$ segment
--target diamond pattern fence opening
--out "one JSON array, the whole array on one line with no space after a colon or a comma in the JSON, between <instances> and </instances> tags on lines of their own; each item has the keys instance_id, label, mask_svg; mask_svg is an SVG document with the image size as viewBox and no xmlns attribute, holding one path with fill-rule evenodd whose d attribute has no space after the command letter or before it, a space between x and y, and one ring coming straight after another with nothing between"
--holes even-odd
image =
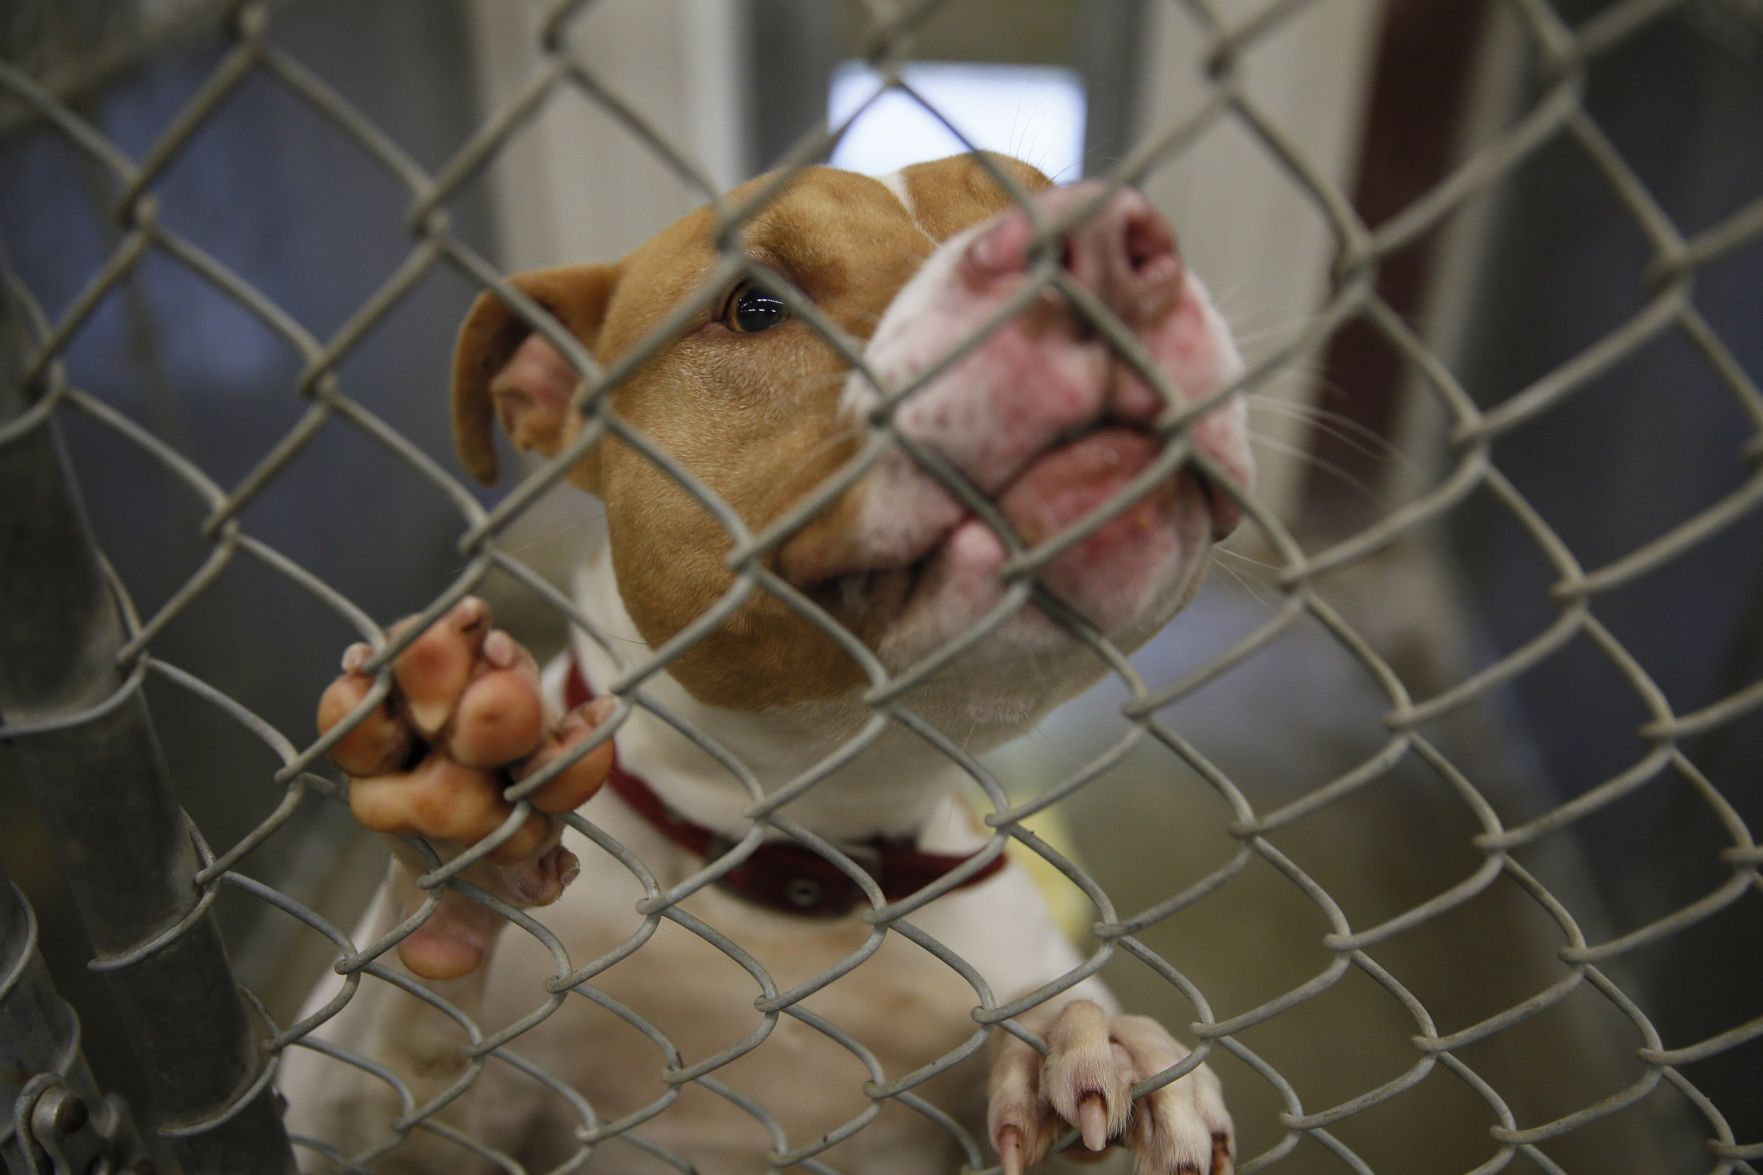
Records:
<instances>
[{"instance_id":1,"label":"diamond pattern fence opening","mask_svg":"<svg viewBox=\"0 0 1763 1175\"><path fill-rule=\"evenodd\" d=\"M840 644L867 673L873 719L856 742L901 723L961 763L991 831L985 858L1011 850L1040 856L1090 902L1091 946L1080 970L1007 1005L976 983L973 1038L923 1071L869 1074L871 1108L825 1138L791 1138L763 1104L737 1103L773 1136L776 1167L832 1171L823 1155L893 1099L955 1137L973 1171L997 1169L988 1145L920 1100L915 1089L1004 1031L1046 1047L1017 1017L1103 967L1129 961L1188 1009L1172 1026L1196 1051L1134 1092L1149 1092L1207 1061L1223 1074L1242 1137L1239 1170L1373 1170L1352 1143L1359 1122L1391 1122L1417 1087L1447 1083L1475 1107L1485 1145L1475 1170L1563 1171L1561 1143L1641 1120L1682 1169L1755 1172L1763 1137L1737 1135L1728 1120L1758 1121L1743 1097L1701 1088L1698 1063L1757 1054L1763 1011L1755 1006L1693 1040L1663 1035L1626 961L1739 910L1755 921L1763 860L1743 816L1757 786L1738 796L1703 772L1686 746L1699 735L1758 721L1763 681L1750 681L1695 709L1676 709L1598 612L1607 593L1743 530L1763 501L1763 393L1697 303L1697 277L1763 239L1763 195L1692 234L1676 226L1583 101L1588 75L1605 56L1705 7L1679 0L1622 0L1573 25L1544 0L1510 0L1533 85L1524 110L1399 213L1372 226L1259 101L1248 62L1261 42L1324 0L1271 0L1247 20L1227 20L1206 0L1175 3L1206 34L1208 101L1148 129L1104 176L1120 186L1177 166L1196 139L1220 123L1245 131L1327 225L1336 251L1329 295L1300 333L1256 362L1228 394L1252 395L1303 362L1347 323L1367 326L1410 372L1409 391L1448 422L1450 461L1435 483L1350 536L1314 550L1252 493L1231 489L1267 558L1264 618L1222 655L1174 680L1146 680L1131 658L1044 593L1035 572L1102 524L1107 511L1039 546L1025 547L982 494L890 428L891 412L985 333L906 386L885 386L858 457L779 521L755 531L668 453L617 417L606 394L664 345L667 329L603 367L454 229L449 205L549 103L573 92L616 121L716 210L727 242L717 269L668 322L682 322L741 277L762 278L858 372L864 344L818 314L811 300L740 252L738 230L778 188L734 204L658 126L580 60L571 31L592 5L558 0L536 20L537 68L439 167L426 167L270 34L300 11L249 2L228 9L220 64L146 153L133 158L17 65L0 65L8 118L38 121L104 174L117 245L70 302L50 309L11 281L6 406L0 454L32 463L37 491L0 502L13 551L47 561L7 568L5 586L37 603L64 596L71 616L8 637L8 648L54 657L53 637L100 630L63 674L17 664L5 671L3 738L61 786L35 789L58 834L87 852L132 857L163 849L176 911L87 913L101 968L140 1021L137 1047L168 1065L156 1092L157 1131L187 1170L287 1169L271 1082L285 1050L317 1047L341 1067L372 1063L311 1033L369 984L414 985L382 958L435 904L379 942L357 942L314 909L252 874L252 853L343 792L324 756L340 736L271 726L239 696L158 656L161 639L231 567L248 563L307 594L372 644L380 683L358 715L386 696L389 664L421 626L396 637L348 595L251 533L251 504L283 480L316 476L299 458L318 433L354 429L457 512L458 574L419 614L430 622L497 573L518 581L624 666L603 738L644 709L722 759L755 803L749 837L685 883L664 892L631 854L578 812L569 825L629 866L645 888L643 937L666 919L748 968L756 999L752 1032L717 1055L687 1057L649 1025L668 1092L644 1111L613 1121L515 1050L521 1033L588 991L610 961L568 958L535 914L485 901L555 954L555 977L514 1025L461 1024L472 1060L460 1080L428 1102L402 1088L408 1112L369 1153L342 1156L317 1139L291 1139L307 1160L366 1166L412 1131L438 1135L504 1171L515 1163L447 1123L443 1111L490 1065L512 1065L575 1110L578 1146L563 1171L632 1144L687 1169L643 1132L686 1082L732 1097L717 1075L791 1016L864 1059L866 1050L800 1005L898 934L963 972L963 961L912 922L922 898L890 905L871 893L873 934L858 953L786 993L735 942L679 906L769 837L795 838L862 883L860 864L791 820L790 803L837 766L831 761L767 799L749 772L652 697L651 679L756 593L775 595ZM1568 144L1630 218L1650 257L1642 309L1513 396L1483 407L1440 352L1378 292L1379 268L1508 180L1542 147ZM405 258L339 328L316 332L160 214L160 180L246 83L276 85L348 139L404 191ZM1746 424L1743 479L1719 500L1620 556L1588 566L1501 468L1498 446L1662 338L1689 345ZM438 269L497 293L582 374L581 435L488 508L444 465L361 402L345 374L349 357ZM1010 593L983 625L911 672L889 676L871 652L765 565L763 557L897 445L1008 538ZM301 356L297 421L237 479L216 481L165 436L68 380L62 354L139 266L174 264L247 312ZM642 453L727 527L733 587L692 626L642 661L537 571L504 535L590 447L610 437ZM1448 688L1425 695L1331 597L1330 583L1445 519L1472 497L1493 504L1551 570L1552 625ZM1110 667L1125 733L1040 795L1022 796L898 699L1032 600ZM1321 631L1382 697L1375 754L1290 800L1260 805L1170 713L1303 626ZM1429 733L1429 723L1482 704L1570 643L1590 647L1633 689L1642 751L1594 787L1518 818ZM1159 900L1121 909L1084 866L1029 830L1024 821L1091 788L1129 753L1152 749L1199 776L1218 799L1205 813L1235 844L1221 864L1202 874L1158 863ZM86 543L62 491L42 481L54 430L75 419L143 455L200 502L208 559L160 604L141 608ZM1399 771L1424 773L1473 826L1474 867L1426 899L1360 919L1281 845L1281 833L1386 787ZM1686 789L1720 831L1717 885L1637 926L1589 926L1526 851L1564 838L1650 789ZM1405 936L1450 922L1495 889L1519 894L1544 923L1554 979L1472 1020L1445 1021L1380 958ZM1306 980L1251 1002L1189 979L1194 961L1154 936L1255 870L1268 870L1317 916L1320 966ZM183 692L276 755L275 795L245 835L211 844L156 772L140 696L146 682ZM317 1014L285 1022L228 976L208 911L221 893L241 895L329 940L342 986ZM1401 1025L1408 1060L1350 1096L1318 1101L1269 1058L1307 1008L1327 1007L1330 992L1369 983ZM1603 1095L1526 1114L1479 1059L1570 1004L1594 1002L1622 1058ZM11 1047L42 1046L32 1082L17 1082L5 1153L18 1170L57 1170L44 1123L47 1091L88 1087L74 1022L45 1013ZM1128 329L1052 263L997 321L1050 287L1066 298L1169 403L1159 477L1191 464L1223 478L1183 436L1196 414L1140 355ZM0 1007L55 1006L28 906L6 918ZM886 75L911 58L915 28L947 3L865 0L869 59ZM480 848L446 863L426 845L431 893L514 831L559 763L510 790L516 814ZM96 773L145 759L140 793L165 801L102 826L98 811L116 795ZM843 128L805 135L777 165L779 178L825 155ZM119 1105L99 1115L118 1155L132 1147ZM92 868L91 887L129 887L126 873ZM1083 208L1042 230L1049 241L1082 216ZM1398 1169L1437 1170L1416 1150Z\"/></svg>"}]
</instances>

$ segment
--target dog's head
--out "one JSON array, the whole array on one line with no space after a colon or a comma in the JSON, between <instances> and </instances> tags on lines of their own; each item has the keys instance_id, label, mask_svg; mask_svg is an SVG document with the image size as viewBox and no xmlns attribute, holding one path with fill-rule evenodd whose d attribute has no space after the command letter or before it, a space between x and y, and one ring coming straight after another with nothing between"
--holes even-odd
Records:
<instances>
[{"instance_id":1,"label":"dog's head","mask_svg":"<svg viewBox=\"0 0 1763 1175\"><path fill-rule=\"evenodd\" d=\"M1160 427L1229 386L1242 367L1227 330L1182 262L1166 223L1138 193L1090 184L1060 189L1017 160L989 158L1032 196L1043 224L1089 207L1054 261L1038 262L1033 225L983 164L964 156L916 166L884 181L820 167L792 176L745 226L742 247L857 341L878 388L765 284L740 281L706 306L609 393L612 410L721 497L758 534L862 455L867 469L764 558L766 566L820 605L898 673L966 634L1005 598L1007 542L925 465L950 471L991 504L1026 548L1054 538L1104 509L1109 519L1036 572L1040 586L1123 648L1135 648L1165 623L1195 591L1214 540L1235 525L1232 499L1191 469L1168 467ZM638 448L609 436L588 449L571 478L603 501L620 595L644 638L655 648L709 610L731 588L730 538L716 518ZM491 293L467 317L455 357L454 415L459 452L474 476L494 478L493 419L522 447L553 455L584 427L572 404L581 381L561 354ZM512 279L605 365L633 353L718 267L716 216L704 208L669 227L620 262L533 272ZM869 682L852 656L775 595L759 590L669 669L699 701L742 710L856 700ZM1103 663L1030 602L937 676L986 734L1006 734L1101 674ZM1026 289L1037 264L1062 266L1081 296L1110 310L1179 395L1174 412L1064 292ZM1239 404L1231 402L1185 422L1187 441L1239 486L1253 477ZM947 358L1016 300L1022 309L951 361ZM737 204L770 181L762 178L730 194ZM891 416L893 438L871 429Z\"/></svg>"}]
</instances>

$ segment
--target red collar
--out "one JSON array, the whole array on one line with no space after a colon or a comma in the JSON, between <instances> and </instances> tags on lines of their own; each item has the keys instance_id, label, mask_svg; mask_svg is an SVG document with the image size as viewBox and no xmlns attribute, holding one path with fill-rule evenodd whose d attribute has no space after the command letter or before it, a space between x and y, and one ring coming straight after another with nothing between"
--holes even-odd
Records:
<instances>
[{"instance_id":1,"label":"red collar","mask_svg":"<svg viewBox=\"0 0 1763 1175\"><path fill-rule=\"evenodd\" d=\"M780 912L817 917L839 917L868 902L861 888L843 871L813 850L790 841L773 841L764 843L718 881L723 888L748 901ZM907 898L971 861L973 855L936 854L919 850L909 838L877 838L863 844L863 865L889 903ZM619 766L616 753L606 784L636 813L672 841L705 860L714 859L729 847L728 839L673 812L642 779ZM595 695L572 656L565 686L565 706L571 710L593 699ZM987 879L1004 867L1007 858L1001 853L953 888L961 889Z\"/></svg>"}]
</instances>

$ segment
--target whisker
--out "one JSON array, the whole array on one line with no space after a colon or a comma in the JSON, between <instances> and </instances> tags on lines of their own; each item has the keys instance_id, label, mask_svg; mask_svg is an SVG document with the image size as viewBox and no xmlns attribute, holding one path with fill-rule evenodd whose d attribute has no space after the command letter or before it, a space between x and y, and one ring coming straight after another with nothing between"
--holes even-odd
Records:
<instances>
[{"instance_id":1,"label":"whisker","mask_svg":"<svg viewBox=\"0 0 1763 1175\"><path fill-rule=\"evenodd\" d=\"M1301 394L1311 392L1344 399L1346 390L1338 381L1331 378L1320 364L1299 360L1284 364L1280 369L1270 372L1257 387L1247 392L1245 396L1279 400L1290 400L1289 390L1296 387ZM1311 402L1306 395L1305 403Z\"/></svg>"},{"instance_id":2,"label":"whisker","mask_svg":"<svg viewBox=\"0 0 1763 1175\"><path fill-rule=\"evenodd\" d=\"M860 442L867 431L867 426L853 426L825 438L800 456L799 462L805 463L828 449L847 442Z\"/></svg>"},{"instance_id":3,"label":"whisker","mask_svg":"<svg viewBox=\"0 0 1763 1175\"><path fill-rule=\"evenodd\" d=\"M1252 406L1327 422L1348 431L1360 435L1369 442L1387 444L1391 443L1382 434L1345 414L1315 404L1268 395L1259 396L1251 394L1244 399Z\"/></svg>"},{"instance_id":4,"label":"whisker","mask_svg":"<svg viewBox=\"0 0 1763 1175\"><path fill-rule=\"evenodd\" d=\"M1331 437L1351 450L1374 460L1390 463L1408 472L1417 474L1421 472L1411 458L1375 431L1348 419L1325 411L1313 413L1302 410L1305 406L1276 401L1264 401L1252 406L1279 416L1282 411L1291 418L1307 421L1317 433Z\"/></svg>"},{"instance_id":5,"label":"whisker","mask_svg":"<svg viewBox=\"0 0 1763 1175\"><path fill-rule=\"evenodd\" d=\"M1215 556L1229 556L1257 568L1264 569L1269 572L1278 572L1283 569L1281 564L1256 559L1237 550L1225 547L1214 547L1211 553Z\"/></svg>"},{"instance_id":6,"label":"whisker","mask_svg":"<svg viewBox=\"0 0 1763 1175\"><path fill-rule=\"evenodd\" d=\"M1345 425L1352 419L1323 406L1322 401L1347 402L1351 393L1339 380L1329 375L1320 364L1307 360L1296 360L1265 376L1257 387L1242 393L1245 400L1289 404L1302 410L1327 414ZM1314 398L1297 399L1285 393L1295 383L1302 392L1314 393ZM1352 420L1357 427L1365 427Z\"/></svg>"},{"instance_id":7,"label":"whisker","mask_svg":"<svg viewBox=\"0 0 1763 1175\"><path fill-rule=\"evenodd\" d=\"M1237 300L1249 291L1249 282L1240 278L1230 286L1214 289L1208 286L1208 291L1215 310L1232 328L1235 334L1235 320L1238 316L1234 305Z\"/></svg>"},{"instance_id":8,"label":"whisker","mask_svg":"<svg viewBox=\"0 0 1763 1175\"><path fill-rule=\"evenodd\" d=\"M1274 606L1261 597L1251 582L1230 565L1212 558L1213 565L1236 581L1241 588L1259 605L1270 612L1274 610Z\"/></svg>"},{"instance_id":9,"label":"whisker","mask_svg":"<svg viewBox=\"0 0 1763 1175\"><path fill-rule=\"evenodd\" d=\"M1250 434L1251 442L1311 466L1332 475L1344 484L1364 495L1367 500L1375 503L1380 501L1380 496L1371 486L1333 463L1321 459L1302 447L1275 440L1262 434Z\"/></svg>"},{"instance_id":10,"label":"whisker","mask_svg":"<svg viewBox=\"0 0 1763 1175\"><path fill-rule=\"evenodd\" d=\"M1310 315L1301 318L1271 323L1264 325L1246 325L1242 328L1232 327L1238 346L1251 347L1268 339L1281 336L1296 338L1316 320L1316 316Z\"/></svg>"}]
</instances>

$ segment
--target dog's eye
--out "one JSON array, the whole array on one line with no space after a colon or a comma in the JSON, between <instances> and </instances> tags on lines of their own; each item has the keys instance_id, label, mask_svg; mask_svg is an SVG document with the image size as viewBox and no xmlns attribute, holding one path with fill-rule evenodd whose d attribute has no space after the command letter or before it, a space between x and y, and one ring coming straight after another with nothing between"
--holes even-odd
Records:
<instances>
[{"instance_id":1,"label":"dog's eye","mask_svg":"<svg viewBox=\"0 0 1763 1175\"><path fill-rule=\"evenodd\" d=\"M725 326L738 333L755 333L780 325L790 317L789 307L780 299L748 282L740 285L731 294L722 317Z\"/></svg>"}]
</instances>

